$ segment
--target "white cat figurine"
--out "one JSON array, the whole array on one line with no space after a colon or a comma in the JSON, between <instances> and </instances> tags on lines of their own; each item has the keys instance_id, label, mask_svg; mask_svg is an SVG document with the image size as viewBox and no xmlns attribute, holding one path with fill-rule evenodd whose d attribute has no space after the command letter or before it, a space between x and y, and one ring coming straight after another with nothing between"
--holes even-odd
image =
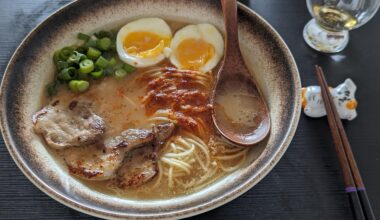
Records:
<instances>
[{"instance_id":1,"label":"white cat figurine","mask_svg":"<svg viewBox=\"0 0 380 220\"><path fill-rule=\"evenodd\" d=\"M341 119L353 120L357 115L356 109L358 104L357 100L355 98L356 86L351 79L346 79L343 83L339 85L335 88L329 88L338 112ZM326 112L321 94L320 86L310 86L302 88L302 106L305 114L310 117L321 117L326 115Z\"/></svg>"}]
</instances>

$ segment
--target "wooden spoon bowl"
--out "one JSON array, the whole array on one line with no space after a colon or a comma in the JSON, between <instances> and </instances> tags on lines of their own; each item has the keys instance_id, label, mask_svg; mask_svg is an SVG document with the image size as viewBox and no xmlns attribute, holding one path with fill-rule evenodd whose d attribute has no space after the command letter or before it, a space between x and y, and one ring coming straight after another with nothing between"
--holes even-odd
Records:
<instances>
[{"instance_id":1,"label":"wooden spoon bowl","mask_svg":"<svg viewBox=\"0 0 380 220\"><path fill-rule=\"evenodd\" d=\"M217 74L216 83L211 96L211 103L214 107L212 111L212 116L214 124L218 131L228 140L238 145L251 146L263 140L269 132L270 128L270 118L268 108L252 77L250 72L247 68L240 50L238 38L237 15L237 5L236 0L221 0L224 15L226 35L225 40L225 54L220 68ZM227 104L219 100L224 100L224 97L231 96L234 101L230 99L225 99L232 102Z\"/></svg>"}]
</instances>

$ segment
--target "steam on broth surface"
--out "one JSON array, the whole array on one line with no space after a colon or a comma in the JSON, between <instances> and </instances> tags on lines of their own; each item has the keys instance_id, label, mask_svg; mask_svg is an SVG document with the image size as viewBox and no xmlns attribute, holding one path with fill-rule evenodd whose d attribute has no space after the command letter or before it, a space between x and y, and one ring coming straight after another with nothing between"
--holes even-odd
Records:
<instances>
[{"instance_id":1,"label":"steam on broth surface","mask_svg":"<svg viewBox=\"0 0 380 220\"><path fill-rule=\"evenodd\" d=\"M121 186L119 180L122 163L114 165L115 172L112 176L97 180L89 176L77 175L70 167L71 162L65 155L66 150L54 150L54 154L68 164L70 173L79 178L85 184L99 191L121 197L144 199L168 198L173 196L187 194L205 187L224 175L240 168L245 161L249 148L234 146L227 143L215 133L210 113L209 97L214 81L215 70L204 72L190 67L185 70L178 69L166 57L163 61L149 67L139 68L119 80L112 77L105 77L100 80L91 80L91 86L83 93L73 93L69 88L61 87L55 96L42 102L42 106L55 107L54 105L65 106L72 106L73 100L77 102L87 101L91 103L91 108L94 113L102 118L106 127L102 136L103 142L95 142L90 144L94 150L102 150L105 155L109 150L118 155L124 157L123 163L138 157L134 153L141 149L153 146L153 156L148 158L155 162L151 168L153 177L136 185L136 178L131 182L127 182L127 187ZM108 140L114 141L120 139L120 134L129 129L141 129L157 136L154 126L171 123L175 125L175 129L162 143L158 144L148 140L134 149L128 149L131 145L122 141L113 148L105 146ZM228 94L226 90L226 95L217 101L225 106L242 104L248 112L242 112L225 109L228 114L235 116L247 114L247 118L252 113L250 109L255 103L247 103L243 100L236 101L235 93ZM172 22L168 26L173 30L178 30L186 25L178 22ZM87 146L73 146L69 148L74 152L79 148ZM140 177L145 174L141 167L137 167ZM142 155L139 163L149 157ZM80 172L88 174L88 170L81 168ZM73 166L82 167L79 162ZM246 91L240 91L240 96ZM244 123L246 118L241 119ZM98 159L93 162L98 163ZM190 53L189 57L193 57Z\"/></svg>"}]
</instances>

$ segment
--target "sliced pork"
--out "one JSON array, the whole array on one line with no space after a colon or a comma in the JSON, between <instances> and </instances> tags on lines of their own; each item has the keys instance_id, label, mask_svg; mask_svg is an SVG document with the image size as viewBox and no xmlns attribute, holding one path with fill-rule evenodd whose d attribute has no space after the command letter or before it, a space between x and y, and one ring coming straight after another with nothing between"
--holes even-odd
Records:
<instances>
[{"instance_id":1,"label":"sliced pork","mask_svg":"<svg viewBox=\"0 0 380 220\"><path fill-rule=\"evenodd\" d=\"M174 125L163 124L152 131L141 129L129 129L124 131L118 136L105 140L103 144L83 146L84 147L73 147L63 150L63 157L71 173L84 179L93 180L105 180L113 178L118 170L117 175L118 181L124 188L143 184L153 178L157 172L157 158L154 146L157 139L163 142L170 136L174 129Z\"/></svg>"},{"instance_id":2,"label":"sliced pork","mask_svg":"<svg viewBox=\"0 0 380 220\"><path fill-rule=\"evenodd\" d=\"M105 141L104 145L109 148L126 148L129 150L131 150L137 147L139 147L152 142L154 140L154 136L152 132L148 130L142 129L129 129L124 131L118 136L110 138Z\"/></svg>"},{"instance_id":3,"label":"sliced pork","mask_svg":"<svg viewBox=\"0 0 380 220\"><path fill-rule=\"evenodd\" d=\"M155 125L152 130L155 138L154 143L155 147L157 148L163 145L170 136L172 135L175 128L175 125L172 123L162 123L164 124Z\"/></svg>"},{"instance_id":4,"label":"sliced pork","mask_svg":"<svg viewBox=\"0 0 380 220\"><path fill-rule=\"evenodd\" d=\"M158 162L157 151L159 147L163 145L166 141L172 134L176 126L172 123L167 123L154 126L152 130L154 136L154 140L142 147L129 151L123 163L123 164L117 172L117 183L120 188L124 189L128 188L137 187L146 183L153 179L158 172Z\"/></svg>"},{"instance_id":5,"label":"sliced pork","mask_svg":"<svg viewBox=\"0 0 380 220\"><path fill-rule=\"evenodd\" d=\"M146 144L152 143L154 137L151 131L140 129L129 129L122 132L121 135L105 140L104 143L98 146L92 145L81 147L73 147L63 151L64 159L71 173L84 179L97 180L105 180L113 178L117 170L121 165L126 153L134 148L142 146Z\"/></svg>"},{"instance_id":6,"label":"sliced pork","mask_svg":"<svg viewBox=\"0 0 380 220\"><path fill-rule=\"evenodd\" d=\"M135 187L142 185L153 179L158 172L157 161L157 157L153 146L143 146L145 147L138 148L129 152L124 161L122 165L117 172L117 183L120 188L124 189L128 188Z\"/></svg>"},{"instance_id":7,"label":"sliced pork","mask_svg":"<svg viewBox=\"0 0 380 220\"><path fill-rule=\"evenodd\" d=\"M90 145L83 147L72 147L64 150L63 153L64 160L69 168L70 173L84 179L97 180L105 180L113 178L116 171L121 165L125 155L125 151L123 149L119 149L107 148L103 146Z\"/></svg>"},{"instance_id":8,"label":"sliced pork","mask_svg":"<svg viewBox=\"0 0 380 220\"><path fill-rule=\"evenodd\" d=\"M58 149L63 149L67 147L78 146L82 146L95 143L100 140L105 130L105 124L102 118L94 113L91 108L91 103L87 102L72 101L68 106L60 105L59 103L47 106L36 113L33 117L34 128L37 133L41 134L49 146Z\"/></svg>"}]
</instances>

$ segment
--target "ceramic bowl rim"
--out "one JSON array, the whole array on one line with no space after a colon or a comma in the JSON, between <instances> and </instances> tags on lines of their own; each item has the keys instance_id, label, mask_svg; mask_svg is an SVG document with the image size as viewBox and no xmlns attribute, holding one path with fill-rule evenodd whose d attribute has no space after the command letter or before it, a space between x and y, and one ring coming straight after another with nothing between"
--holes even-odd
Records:
<instances>
[{"instance_id":1,"label":"ceramic bowl rim","mask_svg":"<svg viewBox=\"0 0 380 220\"><path fill-rule=\"evenodd\" d=\"M259 182L269 173L282 157L294 136L299 121L301 110L301 99L299 94L295 94L295 105L294 109L291 113L291 121L284 138L279 145L280 146L272 158L272 161L268 161L264 166L261 173L257 177L246 182L233 189L217 199L201 205L200 209L191 210L196 207L191 207L190 210L182 210L172 212L165 215L164 218L184 218L200 214L208 211L227 203L241 195L250 189ZM8 121L5 115L5 110L1 107L0 112L1 117L0 129L2 133L5 145L16 164L23 173L35 186L55 200L62 204L81 212L94 216L103 218L116 219L124 218L131 216L115 214L111 210L109 212L89 207L54 190L34 173L26 164L18 152L14 150L16 147L8 129ZM19 54L20 49L27 45L27 42L30 37L58 14L63 12L74 5L81 0L75 0L58 9L52 13L46 18L34 27L25 37L21 42L11 57L4 72L3 78L0 87L0 99L1 103L5 103L3 91L8 86L4 86L8 79L10 73L9 69L13 66L16 58ZM297 66L293 56L290 50L284 41L275 29L263 18L251 9L243 4L238 2L239 8L245 10L249 13L257 17L269 30L275 39L280 43L285 55L290 62L290 65L293 70L292 74L294 78L294 85L296 89L301 89L301 82ZM158 217L153 214L148 217L154 218ZM144 216L135 216L135 218L140 218Z\"/></svg>"}]
</instances>

